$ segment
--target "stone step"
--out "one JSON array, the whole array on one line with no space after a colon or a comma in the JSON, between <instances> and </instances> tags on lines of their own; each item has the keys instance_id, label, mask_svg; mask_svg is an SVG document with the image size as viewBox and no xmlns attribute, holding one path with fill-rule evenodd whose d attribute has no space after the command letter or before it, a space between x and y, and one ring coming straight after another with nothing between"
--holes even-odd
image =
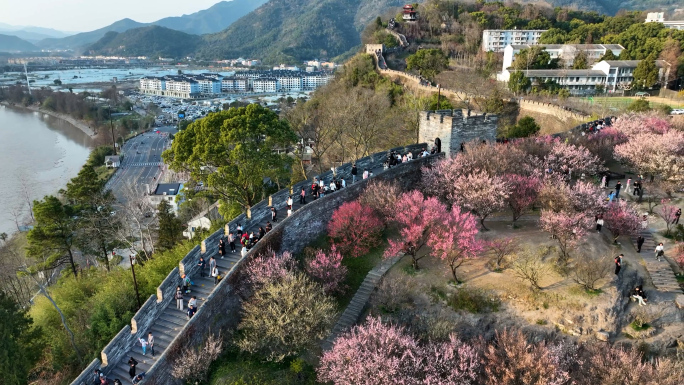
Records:
<instances>
[{"instance_id":1,"label":"stone step","mask_svg":"<svg viewBox=\"0 0 684 385\"><path fill-rule=\"evenodd\" d=\"M161 315L160 315L158 319L170 323L177 325L181 327L184 326L187 320L180 317L178 317L174 315L163 314Z\"/></svg>"},{"instance_id":2,"label":"stone step","mask_svg":"<svg viewBox=\"0 0 684 385\"><path fill-rule=\"evenodd\" d=\"M171 328L165 325L158 324L154 323L150 329L152 331L155 338L164 339L168 340L168 342L172 341L175 336L175 331Z\"/></svg>"},{"instance_id":3,"label":"stone step","mask_svg":"<svg viewBox=\"0 0 684 385\"><path fill-rule=\"evenodd\" d=\"M113 368L113 370L108 373L108 379L113 381L115 379L119 379L122 383L123 384L130 383L131 379L130 379L128 370L128 366L126 365L125 367L119 366ZM136 371L137 374L141 371Z\"/></svg>"},{"instance_id":4,"label":"stone step","mask_svg":"<svg viewBox=\"0 0 684 385\"><path fill-rule=\"evenodd\" d=\"M182 328L183 326L163 320L164 319L156 319L155 323L163 326L169 329L173 330L174 335L178 333Z\"/></svg>"}]
</instances>

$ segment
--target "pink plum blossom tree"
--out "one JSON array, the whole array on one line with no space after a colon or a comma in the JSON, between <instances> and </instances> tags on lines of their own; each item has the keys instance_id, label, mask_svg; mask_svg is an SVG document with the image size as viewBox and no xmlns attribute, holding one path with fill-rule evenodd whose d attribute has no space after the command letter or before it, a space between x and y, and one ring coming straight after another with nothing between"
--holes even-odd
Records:
<instances>
[{"instance_id":1,"label":"pink plum blossom tree","mask_svg":"<svg viewBox=\"0 0 684 385\"><path fill-rule=\"evenodd\" d=\"M296 263L290 252L285 252L279 255L270 250L263 255L258 256L249 262L245 270L247 278L247 282L256 290L264 284L268 282L276 281L286 277L288 274L296 269Z\"/></svg>"},{"instance_id":2,"label":"pink plum blossom tree","mask_svg":"<svg viewBox=\"0 0 684 385\"><path fill-rule=\"evenodd\" d=\"M670 130L662 134L650 132L637 133L631 136L628 141L615 147L615 154L616 158L629 164L641 172L658 176L664 181L681 186L684 181L684 132L674 130Z\"/></svg>"},{"instance_id":3,"label":"pink plum blossom tree","mask_svg":"<svg viewBox=\"0 0 684 385\"><path fill-rule=\"evenodd\" d=\"M383 224L374 211L368 207L363 206L357 201L342 204L333 214L331 220L328 225L328 234L334 241L341 253L354 257L358 257L366 254L374 247L380 244L380 239L383 228Z\"/></svg>"},{"instance_id":4,"label":"pink plum blossom tree","mask_svg":"<svg viewBox=\"0 0 684 385\"><path fill-rule=\"evenodd\" d=\"M550 153L544 159L545 167L556 173L568 174L570 171L575 175L585 174L594 175L604 170L603 161L584 147L566 143L558 142L553 147Z\"/></svg>"},{"instance_id":5,"label":"pink plum blossom tree","mask_svg":"<svg viewBox=\"0 0 684 385\"><path fill-rule=\"evenodd\" d=\"M662 199L659 212L660 217L665 221L666 225L666 234L668 237L671 233L671 229L675 220L678 207L672 204L671 200L667 199Z\"/></svg>"},{"instance_id":6,"label":"pink plum blossom tree","mask_svg":"<svg viewBox=\"0 0 684 385\"><path fill-rule=\"evenodd\" d=\"M448 201L453 205L458 205L470 211L478 217L483 230L488 230L484 224L485 219L492 213L502 210L505 206L506 200L509 196L509 185L502 177L494 176L490 176L486 171L480 171L470 174L461 176L457 178L450 192L447 196Z\"/></svg>"},{"instance_id":7,"label":"pink plum blossom tree","mask_svg":"<svg viewBox=\"0 0 684 385\"><path fill-rule=\"evenodd\" d=\"M454 206L451 211L443 215L443 219L441 224L438 229L437 237L433 238L429 241L429 245L432 249L435 256L445 261L449 268L455 281L459 281L455 271L464 263L469 260L477 257L484 247L484 243L476 238L478 232L476 218L471 214L466 212L462 212L459 207Z\"/></svg>"},{"instance_id":8,"label":"pink plum blossom tree","mask_svg":"<svg viewBox=\"0 0 684 385\"><path fill-rule=\"evenodd\" d=\"M540 221L540 225L543 230L549 233L557 240L560 250L560 262L567 263L569 256L569 251L571 247L575 245L577 241L585 235L592 224L591 218L584 213L577 213L564 211L556 212L549 210L542 210Z\"/></svg>"},{"instance_id":9,"label":"pink plum blossom tree","mask_svg":"<svg viewBox=\"0 0 684 385\"><path fill-rule=\"evenodd\" d=\"M385 258L394 257L402 251L411 256L414 269L418 269L418 261L428 254L418 255L423 247L437 244L443 237L443 218L448 212L445 205L434 197L425 198L421 192L415 190L401 195L396 204L393 221L399 229L399 237L395 239L388 239L389 245L384 254Z\"/></svg>"},{"instance_id":10,"label":"pink plum blossom tree","mask_svg":"<svg viewBox=\"0 0 684 385\"><path fill-rule=\"evenodd\" d=\"M507 201L508 206L512 213L514 223L524 214L529 211L537 200L539 191L541 187L541 179L536 176L526 176L514 174L506 174L504 177L505 182L509 185L510 191Z\"/></svg>"},{"instance_id":11,"label":"pink plum blossom tree","mask_svg":"<svg viewBox=\"0 0 684 385\"><path fill-rule=\"evenodd\" d=\"M605 227L610 231L613 236L613 242L616 243L618 238L622 235L630 236L638 233L640 228L641 221L636 209L625 201L614 201L609 204L604 214Z\"/></svg>"},{"instance_id":12,"label":"pink plum blossom tree","mask_svg":"<svg viewBox=\"0 0 684 385\"><path fill-rule=\"evenodd\" d=\"M336 385L373 385L418 384L417 372L420 367L420 349L414 338L406 333L401 327L383 324L380 319L370 318L364 325L356 326L350 331L337 338L331 350L325 352L321 358L318 370L318 380L322 382L331 382Z\"/></svg>"},{"instance_id":13,"label":"pink plum blossom tree","mask_svg":"<svg viewBox=\"0 0 684 385\"><path fill-rule=\"evenodd\" d=\"M313 258L309 259L306 264L306 271L313 280L320 283L323 287L326 293L331 293L338 292L344 289L342 285L347 273L347 268L342 263L342 255L337 251L335 246L333 245L330 251L326 253L322 250L318 250Z\"/></svg>"},{"instance_id":14,"label":"pink plum blossom tree","mask_svg":"<svg viewBox=\"0 0 684 385\"><path fill-rule=\"evenodd\" d=\"M425 376L422 383L426 385L468 385L477 383L477 377L481 366L479 354L475 348L465 344L459 340L452 334L447 342L435 343L430 344L423 349L424 363L423 369Z\"/></svg>"}]
</instances>

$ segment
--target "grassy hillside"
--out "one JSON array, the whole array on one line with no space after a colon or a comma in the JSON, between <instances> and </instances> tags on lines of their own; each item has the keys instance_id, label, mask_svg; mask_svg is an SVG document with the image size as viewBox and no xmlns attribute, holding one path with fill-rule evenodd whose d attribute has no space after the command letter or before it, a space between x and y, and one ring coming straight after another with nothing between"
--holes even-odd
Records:
<instances>
[{"instance_id":1,"label":"grassy hillside","mask_svg":"<svg viewBox=\"0 0 684 385\"><path fill-rule=\"evenodd\" d=\"M191 34L195 34L199 35L218 32L225 29L238 19L254 10L269 0L233 0L231 1L222 1L207 9L188 15L164 18L152 23L153 24Z\"/></svg>"},{"instance_id":2,"label":"grassy hillside","mask_svg":"<svg viewBox=\"0 0 684 385\"><path fill-rule=\"evenodd\" d=\"M177 58L193 54L197 49L202 39L196 35L192 35L166 28L157 26L146 27L133 29L121 33L113 32L109 32L101 39L87 48L87 51L92 54L116 55L131 56L156 56Z\"/></svg>"},{"instance_id":3,"label":"grassy hillside","mask_svg":"<svg viewBox=\"0 0 684 385\"><path fill-rule=\"evenodd\" d=\"M684 8L684 2L681 0L546 0L546 2L554 6L558 6L574 8L580 10L592 10L611 15L615 15L620 10L646 10L672 12L678 8ZM531 1L522 1L525 2L538 3L537 0Z\"/></svg>"},{"instance_id":4,"label":"grassy hillside","mask_svg":"<svg viewBox=\"0 0 684 385\"><path fill-rule=\"evenodd\" d=\"M403 5L406 0L272 0L250 14L242 18L220 33L205 36L206 46L199 52L200 56L209 59L231 57L258 57L269 63L275 63L288 61L293 62L308 58L331 58L347 52L360 44L360 32L371 19L388 11L390 7Z\"/></svg>"},{"instance_id":5,"label":"grassy hillside","mask_svg":"<svg viewBox=\"0 0 684 385\"><path fill-rule=\"evenodd\" d=\"M34 45L27 41L23 40L16 36L6 35L0 34L0 52L19 52L38 51L38 48Z\"/></svg>"}]
</instances>

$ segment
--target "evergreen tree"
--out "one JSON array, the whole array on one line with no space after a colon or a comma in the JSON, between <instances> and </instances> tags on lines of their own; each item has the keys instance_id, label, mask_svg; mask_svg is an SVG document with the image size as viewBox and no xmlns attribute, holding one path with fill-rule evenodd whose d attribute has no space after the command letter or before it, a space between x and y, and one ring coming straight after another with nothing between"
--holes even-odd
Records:
<instances>
[{"instance_id":1,"label":"evergreen tree","mask_svg":"<svg viewBox=\"0 0 684 385\"><path fill-rule=\"evenodd\" d=\"M653 87L654 85L658 83L659 71L655 63L655 56L652 55L647 58L643 60L641 60L634 71L634 78L633 85L635 88L642 89Z\"/></svg>"},{"instance_id":2,"label":"evergreen tree","mask_svg":"<svg viewBox=\"0 0 684 385\"><path fill-rule=\"evenodd\" d=\"M588 57L586 52L584 51L580 51L576 56L574 60L572 68L575 69L587 69L589 68Z\"/></svg>"},{"instance_id":3,"label":"evergreen tree","mask_svg":"<svg viewBox=\"0 0 684 385\"><path fill-rule=\"evenodd\" d=\"M28 374L33 365L40 359L43 346L41 339L42 332L40 328L31 328L33 321L26 311L21 309L18 304L0 290L0 383L5 384L19 385L28 383Z\"/></svg>"},{"instance_id":4,"label":"evergreen tree","mask_svg":"<svg viewBox=\"0 0 684 385\"><path fill-rule=\"evenodd\" d=\"M38 261L37 268L41 270L53 269L65 264L70 264L74 276L78 275L74 258L77 224L73 207L64 204L57 198L53 196L47 196L41 201L34 201L33 209L35 221L34 228L30 230L27 236L28 244L27 254Z\"/></svg>"},{"instance_id":5,"label":"evergreen tree","mask_svg":"<svg viewBox=\"0 0 684 385\"><path fill-rule=\"evenodd\" d=\"M525 75L522 71L514 71L510 76L508 84L509 89L517 95L522 92L526 92L531 85L531 81Z\"/></svg>"},{"instance_id":6,"label":"evergreen tree","mask_svg":"<svg viewBox=\"0 0 684 385\"><path fill-rule=\"evenodd\" d=\"M158 216L159 222L158 235L156 249L160 251L168 250L172 248L182 240L183 225L181 221L174 213L170 204L166 200L162 200L158 206Z\"/></svg>"}]
</instances>

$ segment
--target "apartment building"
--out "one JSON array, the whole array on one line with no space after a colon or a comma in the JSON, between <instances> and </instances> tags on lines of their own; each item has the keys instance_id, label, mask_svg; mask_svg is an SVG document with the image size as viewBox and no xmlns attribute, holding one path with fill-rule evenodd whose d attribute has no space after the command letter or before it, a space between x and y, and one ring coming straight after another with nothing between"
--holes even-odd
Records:
<instances>
[{"instance_id":1,"label":"apartment building","mask_svg":"<svg viewBox=\"0 0 684 385\"><path fill-rule=\"evenodd\" d=\"M581 52L585 52L590 63L597 61L610 50L615 56L619 56L625 48L618 44L550 44L548 45L541 45L549 55L551 60L560 59L560 66L572 67L575 57ZM533 45L526 44L524 45L510 45L505 47L504 53L502 73L513 65L514 60L521 51L525 49L530 49ZM508 78L503 79L499 78L500 73L498 77L500 81L508 81Z\"/></svg>"},{"instance_id":2,"label":"apartment building","mask_svg":"<svg viewBox=\"0 0 684 385\"><path fill-rule=\"evenodd\" d=\"M287 92L290 91L301 91L303 82L301 76L289 76L281 76L277 77L279 85L279 91Z\"/></svg>"},{"instance_id":3,"label":"apartment building","mask_svg":"<svg viewBox=\"0 0 684 385\"><path fill-rule=\"evenodd\" d=\"M252 87L254 92L278 92L280 87L278 79L274 78L259 78L252 81Z\"/></svg>"},{"instance_id":4,"label":"apartment building","mask_svg":"<svg viewBox=\"0 0 684 385\"><path fill-rule=\"evenodd\" d=\"M654 12L652 13L648 13L645 21L646 23L653 22L662 23L666 28L680 30L684 30L684 20L676 21L666 21L664 17L664 12Z\"/></svg>"},{"instance_id":5,"label":"apartment building","mask_svg":"<svg viewBox=\"0 0 684 385\"><path fill-rule=\"evenodd\" d=\"M482 50L486 52L503 52L508 45L538 45L540 35L547 30L483 30L482 46Z\"/></svg>"},{"instance_id":6,"label":"apartment building","mask_svg":"<svg viewBox=\"0 0 684 385\"><path fill-rule=\"evenodd\" d=\"M522 71L525 75L532 83L532 85L539 84L549 81L553 81L574 95L592 94L596 92L597 87L602 87L605 92L613 93L631 87L634 80L633 72L641 60L631 60L625 61L618 60L614 61L603 61L596 63L589 69L576 70L570 69L558 69L524 70ZM659 81L663 83L669 74L670 66L666 61L657 60L656 65L659 69Z\"/></svg>"}]
</instances>

